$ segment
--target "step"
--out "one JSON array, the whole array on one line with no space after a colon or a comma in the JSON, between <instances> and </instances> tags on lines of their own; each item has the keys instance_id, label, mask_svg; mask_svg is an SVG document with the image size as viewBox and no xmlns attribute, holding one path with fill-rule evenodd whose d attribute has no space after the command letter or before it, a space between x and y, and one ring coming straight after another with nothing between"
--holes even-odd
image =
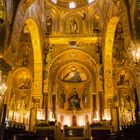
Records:
<instances>
[{"instance_id":1,"label":"step","mask_svg":"<svg viewBox=\"0 0 140 140\"><path fill-rule=\"evenodd\" d=\"M88 138L82 137L64 137L63 140L90 140Z\"/></svg>"}]
</instances>

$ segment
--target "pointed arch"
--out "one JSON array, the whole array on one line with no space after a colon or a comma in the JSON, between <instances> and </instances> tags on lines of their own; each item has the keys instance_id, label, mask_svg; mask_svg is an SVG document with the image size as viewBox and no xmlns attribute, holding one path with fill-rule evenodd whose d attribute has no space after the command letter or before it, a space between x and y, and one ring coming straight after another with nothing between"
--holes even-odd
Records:
<instances>
[{"instance_id":1,"label":"pointed arch","mask_svg":"<svg viewBox=\"0 0 140 140\"><path fill-rule=\"evenodd\" d=\"M38 28L36 22L31 19L27 19L26 22L25 22L28 29L30 33L31 37L32 44L33 48L33 52L34 66L34 83L33 87L32 96L34 96L36 98L42 99L42 57L41 48L40 37ZM41 99L40 102L41 104Z\"/></svg>"},{"instance_id":2,"label":"pointed arch","mask_svg":"<svg viewBox=\"0 0 140 140\"><path fill-rule=\"evenodd\" d=\"M48 69L47 73L48 77L45 81L44 84L45 82L45 91L49 93L50 92L51 94L48 94L48 105L50 108L52 99L51 95L53 93L49 91L52 90L48 87L52 87L51 84L55 83L52 81L50 82L51 77L54 81L55 78L52 78L53 76L56 77L58 70L64 66L64 65L66 66L67 64L74 63L81 65L90 73L93 74L90 76L95 78L96 80L93 81L93 84L95 88L95 89L94 93L95 92L99 89L96 88L98 88L96 84L97 81L97 83L99 82L99 78L98 77L99 69L98 69L96 61L87 53L81 50L73 48L72 50L72 48L68 49L60 53L49 63L48 62L47 71ZM81 58L81 55L83 55L83 58ZM63 59L64 58L66 59Z\"/></svg>"},{"instance_id":3,"label":"pointed arch","mask_svg":"<svg viewBox=\"0 0 140 140\"><path fill-rule=\"evenodd\" d=\"M114 40L115 35L116 27L119 21L118 17L112 17L109 22L107 26L106 36L105 41L104 58L104 79L105 85L104 83L105 95L105 101L109 99L112 99L113 93L114 92L113 89L113 84L112 69L112 52L113 48Z\"/></svg>"}]
</instances>

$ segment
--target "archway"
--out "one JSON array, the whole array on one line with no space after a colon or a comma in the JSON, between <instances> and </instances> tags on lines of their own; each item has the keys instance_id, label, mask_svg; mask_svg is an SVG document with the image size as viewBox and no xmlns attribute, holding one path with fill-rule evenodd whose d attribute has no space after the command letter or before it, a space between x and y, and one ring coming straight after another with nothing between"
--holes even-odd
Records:
<instances>
[{"instance_id":1,"label":"archway","mask_svg":"<svg viewBox=\"0 0 140 140\"><path fill-rule=\"evenodd\" d=\"M113 119L112 112L110 111L112 111L111 107L112 99L114 95L113 82L113 76L112 72L113 70L112 59L112 55L114 40L115 35L116 27L119 21L118 17L114 17L112 18L111 18L107 26L105 42L104 55L104 93L105 91L104 96L105 100L104 111L104 116L106 120L110 120Z\"/></svg>"},{"instance_id":2,"label":"archway","mask_svg":"<svg viewBox=\"0 0 140 140\"><path fill-rule=\"evenodd\" d=\"M37 26L36 22L31 19L27 19L24 24L23 29L24 31L20 33L19 48L19 54L15 57L21 56L17 62L16 60L16 65L21 67L19 68L18 66L17 69L12 73L12 77L16 76L17 72L17 71L25 73L21 79L21 83L22 81L26 81L28 85L29 81L27 75L24 71L29 71L32 78L32 80L30 80L30 88L26 89L26 88L23 90L24 87L16 87L17 91L21 94L20 92L21 90L24 94L25 93L28 91L31 92L27 95L30 95L27 102L29 103L28 108L25 109L28 110L30 115L32 115L33 118L32 118L31 122L29 122L30 129L35 125L36 115L36 111L37 107L40 108L42 107L42 55L41 48L39 31ZM28 41L27 39L24 43L24 46L20 44L23 44L23 38L22 38L25 34L25 29L27 34L28 32ZM9 104L11 104L12 100L12 89L9 89L10 93L8 99ZM32 104L33 104L37 105L32 109L31 108ZM14 81L13 81L9 84L13 85L14 83ZM28 56L28 54L31 59L30 60L29 62ZM28 50L32 51L32 53L27 52L25 51L30 51ZM21 59L22 61L23 62L19 63ZM22 71L19 70L22 69ZM30 45L28 44L30 43ZM29 64L30 66L29 68ZM16 91L15 89L14 91ZM29 41L30 39L30 42ZM21 47L23 48L20 48Z\"/></svg>"},{"instance_id":3,"label":"archway","mask_svg":"<svg viewBox=\"0 0 140 140\"><path fill-rule=\"evenodd\" d=\"M113 94L113 85L112 70L112 53L114 41L115 32L117 24L118 24L119 20L117 17L112 17L107 26L106 37L105 41L104 56L104 79L105 85L104 83L105 93L105 100L112 98Z\"/></svg>"},{"instance_id":4,"label":"archway","mask_svg":"<svg viewBox=\"0 0 140 140\"><path fill-rule=\"evenodd\" d=\"M34 83L32 93L32 97L33 95L35 99L36 98L40 100L40 106L41 108L42 98L42 56L41 49L40 38L38 28L36 23L31 19L27 19L26 23L25 21L27 27L29 31L31 36L31 40L33 48L34 64Z\"/></svg>"},{"instance_id":5,"label":"archway","mask_svg":"<svg viewBox=\"0 0 140 140\"><path fill-rule=\"evenodd\" d=\"M25 67L21 67L13 72L11 76L10 82L11 86L8 104L7 119L7 120L12 121L18 122L19 123L23 123L25 126L27 131L29 128L29 123L30 105L30 100L31 94L32 88L31 90L32 84L32 80L33 82L32 75L29 69Z\"/></svg>"},{"instance_id":6,"label":"archway","mask_svg":"<svg viewBox=\"0 0 140 140\"><path fill-rule=\"evenodd\" d=\"M90 121L94 117L96 117L95 112L100 110L100 106L98 102L98 93L99 88L98 90L97 82L99 85L99 78L98 74L99 72L96 61L90 55L83 51L78 49L72 48L73 49L68 49L62 52L58 55L49 63L48 62L47 71L48 69L47 75L48 75L46 80L45 83L46 90L48 94L48 118L51 118L52 112L56 115L56 119L60 121L63 125L68 123L69 121L69 125L73 125L71 121L70 121L73 115L76 115L76 118L82 117L82 123L80 120L76 122L80 125L81 123L84 125L87 120ZM78 93L78 106L74 105L74 108L69 102L72 96L71 95L72 91L74 91ZM65 92L65 103L60 101L61 95L60 97L61 90ZM84 94L82 93L86 93L90 96L87 97L90 98L89 102L82 100L82 94L84 97ZM53 96L55 96L55 104L57 104L55 110L53 107ZM96 101L96 103L94 102L93 104L93 96L96 96L94 101ZM99 105L97 110L95 103Z\"/></svg>"},{"instance_id":7,"label":"archway","mask_svg":"<svg viewBox=\"0 0 140 140\"><path fill-rule=\"evenodd\" d=\"M135 122L136 118L136 114L135 114L137 102L136 100L137 96L135 90L135 85L134 74L130 68L123 66L125 67L121 67L116 73L116 86L117 86L116 90L117 92L115 96L117 96L118 100L116 100L120 106L118 106L119 110L119 119L120 117L119 123L120 128L121 126L125 126L130 123Z\"/></svg>"}]
</instances>

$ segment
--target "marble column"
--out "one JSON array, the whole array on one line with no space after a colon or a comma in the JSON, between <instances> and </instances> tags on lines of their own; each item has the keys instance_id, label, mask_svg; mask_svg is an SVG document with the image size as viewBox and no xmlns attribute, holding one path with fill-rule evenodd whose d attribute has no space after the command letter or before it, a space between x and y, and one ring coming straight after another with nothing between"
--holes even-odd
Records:
<instances>
[{"instance_id":1,"label":"marble column","mask_svg":"<svg viewBox=\"0 0 140 140\"><path fill-rule=\"evenodd\" d=\"M43 92L43 106L42 107L45 111L45 120L48 120L48 93L47 92Z\"/></svg>"},{"instance_id":2,"label":"marble column","mask_svg":"<svg viewBox=\"0 0 140 140\"><path fill-rule=\"evenodd\" d=\"M140 68L136 68L134 74L135 72L135 80L136 84L135 82L136 86L135 92L137 92L135 94L137 95L134 97L138 99L135 99L135 103L136 101L138 102L134 104L136 105L136 107L135 114L137 123L140 123L140 93L139 95L140 91Z\"/></svg>"},{"instance_id":3,"label":"marble column","mask_svg":"<svg viewBox=\"0 0 140 140\"><path fill-rule=\"evenodd\" d=\"M101 114L99 116L101 121L103 117L104 107L103 93L102 91L99 91L98 95L99 93L99 102L100 110L99 114Z\"/></svg>"},{"instance_id":4,"label":"marble column","mask_svg":"<svg viewBox=\"0 0 140 140\"><path fill-rule=\"evenodd\" d=\"M32 100L33 104L33 108L31 108L30 113L30 130L33 131L33 129L36 123L37 110L39 107L39 105L40 99L39 99L35 97L33 97Z\"/></svg>"}]
</instances>

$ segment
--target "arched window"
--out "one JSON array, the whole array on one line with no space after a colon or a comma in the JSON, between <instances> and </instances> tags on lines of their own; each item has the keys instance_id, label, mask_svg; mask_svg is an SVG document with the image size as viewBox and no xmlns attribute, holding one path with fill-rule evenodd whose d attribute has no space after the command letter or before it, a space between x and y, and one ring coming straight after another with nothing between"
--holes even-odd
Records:
<instances>
[{"instance_id":1,"label":"arched window","mask_svg":"<svg viewBox=\"0 0 140 140\"><path fill-rule=\"evenodd\" d=\"M72 1L72 2L69 3L69 8L71 9L76 8L76 3Z\"/></svg>"}]
</instances>

